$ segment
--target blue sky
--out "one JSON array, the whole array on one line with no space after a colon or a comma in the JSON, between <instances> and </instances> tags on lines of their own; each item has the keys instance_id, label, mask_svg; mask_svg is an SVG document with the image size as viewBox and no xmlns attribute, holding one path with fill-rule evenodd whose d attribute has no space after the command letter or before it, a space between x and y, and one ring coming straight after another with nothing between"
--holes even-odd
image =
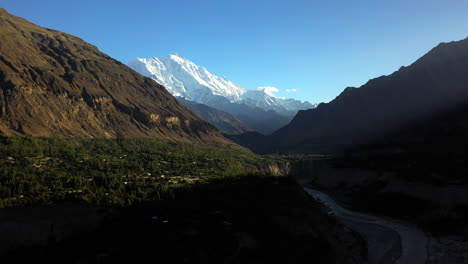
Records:
<instances>
[{"instance_id":1,"label":"blue sky","mask_svg":"<svg viewBox=\"0 0 468 264\"><path fill-rule=\"evenodd\" d=\"M272 86L280 89L279 96L291 97L312 102L329 102L348 86L360 86L372 78L391 73L403 65L407 66L439 43L468 38L468 0L397 0L387 1L365 0L330 0L326 1L302 0L249 0L216 0L151 0L114 1L102 0L59 1L55 0L0 0L0 6L15 14L42 26L59 30L76 35L97 46L104 52L126 64L135 57L164 56L177 53L206 68L216 75L224 76L248 89L255 89L261 86ZM285 92L294 88L297 92Z\"/></svg>"}]
</instances>

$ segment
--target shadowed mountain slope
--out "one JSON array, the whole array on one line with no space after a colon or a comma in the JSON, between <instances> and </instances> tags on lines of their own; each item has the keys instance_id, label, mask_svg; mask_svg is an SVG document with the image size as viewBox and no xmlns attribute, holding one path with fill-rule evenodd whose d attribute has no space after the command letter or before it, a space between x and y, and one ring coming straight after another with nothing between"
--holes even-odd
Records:
<instances>
[{"instance_id":1,"label":"shadowed mountain slope","mask_svg":"<svg viewBox=\"0 0 468 264\"><path fill-rule=\"evenodd\" d=\"M198 116L204 120L215 126L223 133L231 135L241 134L253 131L251 128L244 123L238 118L226 112L210 107L206 105L186 100L183 98L178 98L179 101Z\"/></svg>"},{"instance_id":2,"label":"shadowed mountain slope","mask_svg":"<svg viewBox=\"0 0 468 264\"><path fill-rule=\"evenodd\" d=\"M468 102L468 38L462 41L447 43L442 43L408 67L402 67L396 72L388 76L384 76L371 80L360 88L347 88L337 97L329 103L319 105L316 109L301 111L294 118L291 123L276 132L272 136L256 141L263 145L256 148L271 151L319 153L327 153L342 149L355 144L365 143L374 140L391 131L395 131L408 124L422 118L427 118L434 114L449 111Z\"/></svg>"}]
</instances>

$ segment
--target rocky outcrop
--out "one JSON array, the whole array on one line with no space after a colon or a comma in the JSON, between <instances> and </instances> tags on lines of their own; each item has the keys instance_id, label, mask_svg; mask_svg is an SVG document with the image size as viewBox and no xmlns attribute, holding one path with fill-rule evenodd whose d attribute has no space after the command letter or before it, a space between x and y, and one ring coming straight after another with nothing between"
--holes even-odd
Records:
<instances>
[{"instance_id":1,"label":"rocky outcrop","mask_svg":"<svg viewBox=\"0 0 468 264\"><path fill-rule=\"evenodd\" d=\"M284 161L280 161L282 162L272 162L267 165L266 166L265 170L267 174L275 176L289 176L291 173L291 166L290 162Z\"/></svg>"}]
</instances>

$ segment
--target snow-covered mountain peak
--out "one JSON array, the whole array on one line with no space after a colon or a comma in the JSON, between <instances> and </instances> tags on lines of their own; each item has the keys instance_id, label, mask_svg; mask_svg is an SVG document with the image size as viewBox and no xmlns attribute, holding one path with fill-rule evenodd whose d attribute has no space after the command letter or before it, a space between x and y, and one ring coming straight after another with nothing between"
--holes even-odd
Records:
<instances>
[{"instance_id":1,"label":"snow-covered mountain peak","mask_svg":"<svg viewBox=\"0 0 468 264\"><path fill-rule=\"evenodd\" d=\"M156 57L153 57L148 59L142 58L138 58L130 62L128 66L141 74L151 78L155 80L159 83L163 85L169 92L175 96L185 97L185 95L187 92L183 84L169 72L165 65L161 60Z\"/></svg>"},{"instance_id":2,"label":"snow-covered mountain peak","mask_svg":"<svg viewBox=\"0 0 468 264\"><path fill-rule=\"evenodd\" d=\"M269 96L279 98L273 93L278 92L279 92L279 89L275 87L268 86L266 87L258 87L257 90L262 92Z\"/></svg>"},{"instance_id":3,"label":"snow-covered mountain peak","mask_svg":"<svg viewBox=\"0 0 468 264\"><path fill-rule=\"evenodd\" d=\"M280 91L274 87L260 87L256 90L248 90L230 81L225 77L219 77L211 73L206 69L179 55L171 54L161 59L154 57L148 59L138 58L129 63L129 67L144 75L152 78L164 86L170 92L175 96L183 97L189 100L208 105L215 105L227 100L232 103L240 103L262 108L266 110L273 110L281 114L290 116L295 114L299 110L313 108L312 104L292 99L286 99L278 97L273 93Z\"/></svg>"},{"instance_id":4,"label":"snow-covered mountain peak","mask_svg":"<svg viewBox=\"0 0 468 264\"><path fill-rule=\"evenodd\" d=\"M183 63L192 63L192 62L182 56L178 54L171 54L166 57L162 59L170 59L182 64Z\"/></svg>"},{"instance_id":5,"label":"snow-covered mountain peak","mask_svg":"<svg viewBox=\"0 0 468 264\"><path fill-rule=\"evenodd\" d=\"M196 101L198 96L206 96L210 94L213 96L221 96L225 97L232 102L236 102L240 100L240 97L246 90L240 86L225 79L212 74L205 68L197 65L179 55L169 55L161 60L170 72L183 82L186 87L192 87L193 89L188 90L196 90L198 94L192 94L188 97Z\"/></svg>"}]
</instances>

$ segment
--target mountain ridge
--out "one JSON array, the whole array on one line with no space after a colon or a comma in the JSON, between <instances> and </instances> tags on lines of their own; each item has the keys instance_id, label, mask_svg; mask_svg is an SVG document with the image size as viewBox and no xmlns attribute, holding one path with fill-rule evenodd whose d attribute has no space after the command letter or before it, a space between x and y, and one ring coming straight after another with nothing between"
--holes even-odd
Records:
<instances>
[{"instance_id":1,"label":"mountain ridge","mask_svg":"<svg viewBox=\"0 0 468 264\"><path fill-rule=\"evenodd\" d=\"M212 125L200 119L184 107L160 85L151 79L140 75L118 61L99 51L97 47L86 42L75 36L55 30L43 28L23 19L10 14L4 8L0 13L0 70L0 132L5 135L14 135L21 134L37 136L84 137L102 137L106 138L131 137L156 138L170 140L227 142Z\"/></svg>"},{"instance_id":2,"label":"mountain ridge","mask_svg":"<svg viewBox=\"0 0 468 264\"><path fill-rule=\"evenodd\" d=\"M244 103L267 110L273 110L282 115L289 116L293 116L298 110L312 108L315 106L306 101L304 102L289 98L289 99L278 97L273 94L263 90L248 90L228 80L224 77L219 77L210 73L206 68L197 65L191 61L179 55L172 54L160 59L156 57L147 59L143 58L137 58L128 63L129 67L157 81L167 88L173 95L182 97L200 103L210 105L210 100L216 100L217 95L224 97L232 103Z\"/></svg>"},{"instance_id":3,"label":"mountain ridge","mask_svg":"<svg viewBox=\"0 0 468 264\"><path fill-rule=\"evenodd\" d=\"M218 128L223 134L232 135L241 134L254 131L251 128L238 118L228 113L209 106L191 101L186 100L182 98L177 98L181 103L204 120L212 124Z\"/></svg>"},{"instance_id":4,"label":"mountain ridge","mask_svg":"<svg viewBox=\"0 0 468 264\"><path fill-rule=\"evenodd\" d=\"M324 136L338 138L344 144L349 144L363 140L367 137L374 137L381 132L433 113L447 110L456 105L467 102L468 96L468 79L465 75L468 65L468 38L462 41L447 43L441 43L408 67L404 67L388 76L382 76L371 80L359 88L347 88L330 103L319 105L316 109L300 112L289 125L276 132L274 138L281 138L287 135L290 139L294 137L296 142L314 138L318 139ZM299 128L311 131L309 135L293 132Z\"/></svg>"},{"instance_id":5,"label":"mountain ridge","mask_svg":"<svg viewBox=\"0 0 468 264\"><path fill-rule=\"evenodd\" d=\"M353 145L362 144L378 138L411 122L430 117L431 115L444 112L468 103L468 42L468 38L460 41L439 44L409 66L403 67L391 74L372 79L359 88L348 87L333 100L328 103L322 103L314 109L299 111L290 123L269 136L264 138L255 137L253 141L258 142L254 147L263 152L269 152L332 153L343 150ZM243 144L251 146L253 142Z\"/></svg>"}]
</instances>

